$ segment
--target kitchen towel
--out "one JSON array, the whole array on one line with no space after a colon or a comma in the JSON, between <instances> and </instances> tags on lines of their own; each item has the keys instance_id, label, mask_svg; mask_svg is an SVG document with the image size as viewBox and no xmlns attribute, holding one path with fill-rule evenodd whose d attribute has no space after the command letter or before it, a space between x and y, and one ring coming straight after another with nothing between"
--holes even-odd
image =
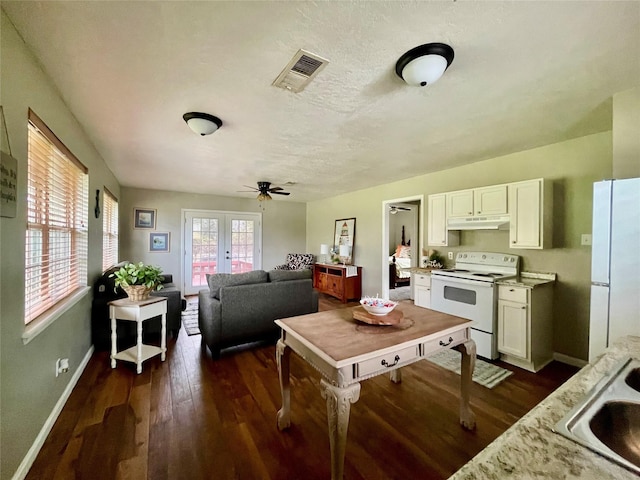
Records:
<instances>
[{"instance_id":1,"label":"kitchen towel","mask_svg":"<svg viewBox=\"0 0 640 480\"><path fill-rule=\"evenodd\" d=\"M346 269L346 277L358 276L357 275L357 266L347 266Z\"/></svg>"}]
</instances>

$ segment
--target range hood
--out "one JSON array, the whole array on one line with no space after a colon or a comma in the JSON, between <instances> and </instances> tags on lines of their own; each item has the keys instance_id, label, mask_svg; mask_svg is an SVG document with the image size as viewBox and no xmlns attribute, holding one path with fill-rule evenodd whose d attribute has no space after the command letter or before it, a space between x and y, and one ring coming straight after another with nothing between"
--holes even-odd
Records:
<instances>
[{"instance_id":1,"label":"range hood","mask_svg":"<svg viewBox=\"0 0 640 480\"><path fill-rule=\"evenodd\" d=\"M447 230L505 230L509 228L510 217L507 214L502 216L481 216L463 217L449 218L447 221Z\"/></svg>"}]
</instances>

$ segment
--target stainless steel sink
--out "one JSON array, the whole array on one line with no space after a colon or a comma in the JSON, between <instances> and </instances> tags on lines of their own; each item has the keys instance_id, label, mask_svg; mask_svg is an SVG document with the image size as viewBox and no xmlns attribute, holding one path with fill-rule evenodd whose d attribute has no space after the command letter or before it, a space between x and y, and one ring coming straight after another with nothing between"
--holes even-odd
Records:
<instances>
[{"instance_id":1,"label":"stainless steel sink","mask_svg":"<svg viewBox=\"0 0 640 480\"><path fill-rule=\"evenodd\" d=\"M640 359L626 358L612 369L569 413L554 426L554 431L612 460L634 472L640 474Z\"/></svg>"}]
</instances>

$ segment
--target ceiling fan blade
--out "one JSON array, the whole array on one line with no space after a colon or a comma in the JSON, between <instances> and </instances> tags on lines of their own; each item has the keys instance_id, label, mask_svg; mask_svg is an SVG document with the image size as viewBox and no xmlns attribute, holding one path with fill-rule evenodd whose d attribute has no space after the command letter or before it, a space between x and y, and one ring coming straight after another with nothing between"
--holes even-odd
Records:
<instances>
[{"instance_id":1,"label":"ceiling fan blade","mask_svg":"<svg viewBox=\"0 0 640 480\"><path fill-rule=\"evenodd\" d=\"M269 189L270 192L279 191L284 189L281 187L273 187Z\"/></svg>"},{"instance_id":2,"label":"ceiling fan blade","mask_svg":"<svg viewBox=\"0 0 640 480\"><path fill-rule=\"evenodd\" d=\"M243 187L251 189L254 191L259 191L258 189L252 186L243 185Z\"/></svg>"},{"instance_id":3,"label":"ceiling fan blade","mask_svg":"<svg viewBox=\"0 0 640 480\"><path fill-rule=\"evenodd\" d=\"M282 192L270 190L270 193L280 195L290 195L290 192Z\"/></svg>"}]
</instances>

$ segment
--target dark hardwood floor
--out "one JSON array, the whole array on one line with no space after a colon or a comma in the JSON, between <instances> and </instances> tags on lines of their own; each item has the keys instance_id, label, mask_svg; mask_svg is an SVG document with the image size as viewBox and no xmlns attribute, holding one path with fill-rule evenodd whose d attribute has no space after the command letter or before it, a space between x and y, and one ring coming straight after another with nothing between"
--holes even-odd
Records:
<instances>
[{"instance_id":1,"label":"dark hardwood floor","mask_svg":"<svg viewBox=\"0 0 640 480\"><path fill-rule=\"evenodd\" d=\"M319 392L319 374L295 355L291 355L292 426L283 433L276 428L276 413L281 404L274 345L265 345L225 352L217 362L200 350L200 336L187 336L183 329L177 340L169 338L167 359L164 363L157 357L146 362L140 375L135 374L135 365L122 362L112 371L107 352L95 352L28 474L27 479L192 479L330 479L330 457L325 404ZM496 362L516 373L491 390L474 383L470 400L477 417L477 430L469 432L458 425L459 376L423 360L403 369L403 382L394 385L385 374L363 382L360 399L351 409L345 464L345 479L446 479L578 370L555 361L537 374ZM320 310L344 307L337 300L321 295Z\"/></svg>"}]
</instances>

